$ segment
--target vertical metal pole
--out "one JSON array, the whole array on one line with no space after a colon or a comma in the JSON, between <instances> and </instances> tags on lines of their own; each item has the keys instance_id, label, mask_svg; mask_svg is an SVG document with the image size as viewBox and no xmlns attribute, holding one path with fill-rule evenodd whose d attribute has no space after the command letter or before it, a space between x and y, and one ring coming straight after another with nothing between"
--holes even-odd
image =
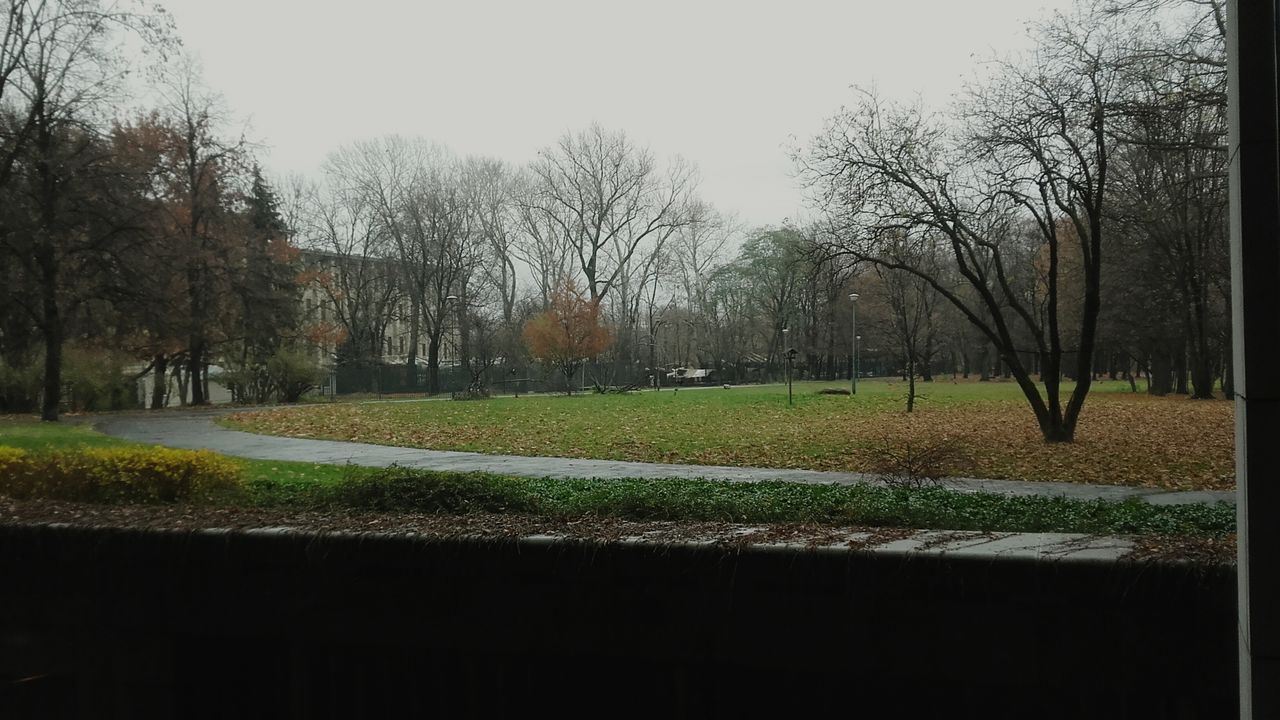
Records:
<instances>
[{"instance_id":1,"label":"vertical metal pole","mask_svg":"<svg viewBox=\"0 0 1280 720\"><path fill-rule=\"evenodd\" d=\"M856 395L858 374L858 354L856 324L856 309L857 305L856 300L853 302L852 315L853 353L852 365L853 365L851 394Z\"/></svg>"},{"instance_id":2,"label":"vertical metal pole","mask_svg":"<svg viewBox=\"0 0 1280 720\"><path fill-rule=\"evenodd\" d=\"M784 372L788 390L788 405L791 406L792 402L791 373L791 356L788 346L789 332L789 328L784 327L781 331L782 337L782 350L784 358Z\"/></svg>"},{"instance_id":3,"label":"vertical metal pole","mask_svg":"<svg viewBox=\"0 0 1280 720\"><path fill-rule=\"evenodd\" d=\"M858 364L858 353L856 325L856 312L857 302L860 297L858 293L852 293L848 296L851 302L851 396L856 394L857 386Z\"/></svg>"},{"instance_id":4,"label":"vertical metal pole","mask_svg":"<svg viewBox=\"0 0 1280 720\"><path fill-rule=\"evenodd\" d=\"M787 351L787 406L791 407L791 351Z\"/></svg>"},{"instance_id":5,"label":"vertical metal pole","mask_svg":"<svg viewBox=\"0 0 1280 720\"><path fill-rule=\"evenodd\" d=\"M1239 651L1241 718L1280 718L1280 521L1280 484L1276 480L1280 457L1280 375L1274 366L1280 351L1280 116L1277 111L1277 1L1229 0L1227 11L1230 231L1235 408L1238 555Z\"/></svg>"}]
</instances>

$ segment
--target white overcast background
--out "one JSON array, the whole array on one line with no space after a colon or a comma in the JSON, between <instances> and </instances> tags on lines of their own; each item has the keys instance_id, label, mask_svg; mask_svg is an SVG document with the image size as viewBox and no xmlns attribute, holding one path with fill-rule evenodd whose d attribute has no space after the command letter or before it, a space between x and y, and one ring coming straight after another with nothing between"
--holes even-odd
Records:
<instances>
[{"instance_id":1,"label":"white overcast background","mask_svg":"<svg viewBox=\"0 0 1280 720\"><path fill-rule=\"evenodd\" d=\"M849 85L873 85L885 95L943 106L983 58L1027 47L1024 24L1052 8L1066 8L1067 0L962 2L955 0L808 2L475 2L284 2L273 0L161 0L174 17L186 50L202 62L206 81L263 148L260 156L268 175L317 175L326 154L345 143L392 133L429 138L463 154L484 154L523 164L564 133L595 123L624 131L661 158L680 155L697 164L702 177L700 196L751 225L773 225L805 215L802 192L796 187L786 149L795 140L805 143L850 96Z\"/></svg>"}]
</instances>

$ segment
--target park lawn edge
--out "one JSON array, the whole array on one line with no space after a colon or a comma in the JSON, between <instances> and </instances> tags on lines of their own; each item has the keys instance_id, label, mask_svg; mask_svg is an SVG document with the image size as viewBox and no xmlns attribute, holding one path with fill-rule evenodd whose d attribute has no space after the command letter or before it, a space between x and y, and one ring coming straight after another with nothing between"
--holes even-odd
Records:
<instances>
[{"instance_id":1,"label":"park lawn edge","mask_svg":"<svg viewBox=\"0 0 1280 720\"><path fill-rule=\"evenodd\" d=\"M1229 406L1099 390L1075 444L1045 444L1024 401L1011 395L1011 387L939 384L937 397L909 416L896 407L891 384L873 384L852 413L843 404L850 400L822 396L827 383L798 383L794 410L788 407L786 388L741 387L728 394L712 389L696 393L652 393L577 396L575 409L567 410L564 395L498 399L477 403L369 403L246 410L215 420L221 427L264 435L355 442L386 446L502 455L895 475L923 468L924 476L1058 482L1143 487L1168 491L1233 489L1234 447Z\"/></svg>"},{"instance_id":2,"label":"park lawn edge","mask_svg":"<svg viewBox=\"0 0 1280 720\"><path fill-rule=\"evenodd\" d=\"M958 531L1015 532L1080 532L1094 534L1153 535L1192 538L1227 538L1234 532L1235 511L1229 504L1157 506L1130 499L1122 502L1044 497L1010 497L987 493L969 493L937 487L889 488L867 485L803 484L774 481L742 483L714 480L660 479L578 479L530 478L484 473L462 473L401 468L375 468L233 458L245 471L245 493L219 502L247 508L398 513L498 513L525 514L565 522L587 517L662 522L719 522L761 524L806 524L834 527L860 526ZM29 434L46 436L45 447L66 450L96 445L139 446L80 426L43 426ZM0 445L33 447L31 439L13 431L22 424L0 424Z\"/></svg>"}]
</instances>

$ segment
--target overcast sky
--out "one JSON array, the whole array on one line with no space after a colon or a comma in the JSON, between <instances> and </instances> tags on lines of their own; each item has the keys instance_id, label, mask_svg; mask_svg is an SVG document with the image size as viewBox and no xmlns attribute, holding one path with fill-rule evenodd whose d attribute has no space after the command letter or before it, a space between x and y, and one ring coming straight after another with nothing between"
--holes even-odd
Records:
<instances>
[{"instance_id":1,"label":"overcast sky","mask_svg":"<svg viewBox=\"0 0 1280 720\"><path fill-rule=\"evenodd\" d=\"M792 138L808 139L849 96L849 85L874 85L885 95L908 98L920 93L927 102L943 105L981 57L1026 46L1023 23L1050 8L1067 6L1067 0L987 0L981 4L949 0L864 0L741 2L484 1L460 0L453 2L225 0L161 0L175 17L186 48L202 61L208 86L224 95L232 111L251 124L251 137L264 144L263 160L269 174L316 173L326 153L345 143L390 133L427 137L463 154L486 154L523 164L565 132L596 122L625 132L660 156L681 155L699 165L702 197L753 225L776 224L803 215L803 195L795 186L786 149Z\"/></svg>"}]
</instances>

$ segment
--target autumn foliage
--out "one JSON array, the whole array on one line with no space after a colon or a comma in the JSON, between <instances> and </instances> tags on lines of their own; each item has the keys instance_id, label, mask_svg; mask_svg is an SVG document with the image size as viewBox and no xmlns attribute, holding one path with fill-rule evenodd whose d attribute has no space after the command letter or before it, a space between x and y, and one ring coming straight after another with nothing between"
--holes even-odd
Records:
<instances>
[{"instance_id":1,"label":"autumn foliage","mask_svg":"<svg viewBox=\"0 0 1280 720\"><path fill-rule=\"evenodd\" d=\"M601 321L599 303L585 296L572 281L565 279L551 292L549 308L526 323L523 335L530 352L533 356L556 367L565 375L569 392L572 393L572 378L585 360L601 353L611 345L613 338Z\"/></svg>"}]
</instances>

